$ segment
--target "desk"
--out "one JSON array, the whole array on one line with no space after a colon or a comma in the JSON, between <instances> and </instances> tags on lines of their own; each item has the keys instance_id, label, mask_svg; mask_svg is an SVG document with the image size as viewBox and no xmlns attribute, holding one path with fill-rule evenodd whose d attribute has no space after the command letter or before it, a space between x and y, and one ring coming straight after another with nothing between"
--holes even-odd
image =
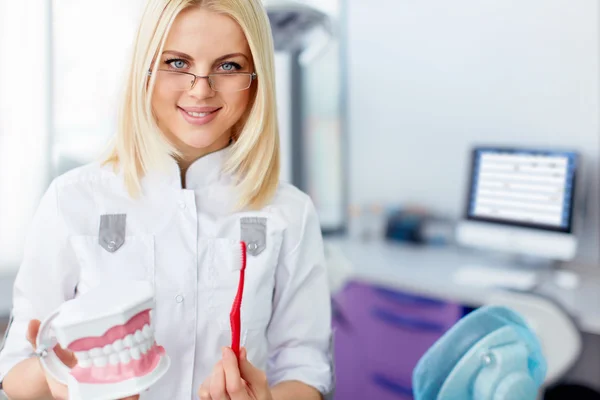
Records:
<instances>
[{"instance_id":1,"label":"desk","mask_svg":"<svg viewBox=\"0 0 600 400\"><path fill-rule=\"evenodd\" d=\"M485 299L490 296L491 290L503 290L460 285L453 282L453 275L461 267L471 264L481 264L485 262L481 255L449 247L426 247L382 241L363 242L346 239L329 239L325 242L329 258L343 258L348 269L345 273L354 279L378 284L426 296L457 302L475 307L485 303ZM579 288L571 290L558 287L553 280L551 271L540 272L540 283L532 291L553 300L567 311L584 332L600 336L600 265L596 275L582 276Z\"/></svg>"}]
</instances>

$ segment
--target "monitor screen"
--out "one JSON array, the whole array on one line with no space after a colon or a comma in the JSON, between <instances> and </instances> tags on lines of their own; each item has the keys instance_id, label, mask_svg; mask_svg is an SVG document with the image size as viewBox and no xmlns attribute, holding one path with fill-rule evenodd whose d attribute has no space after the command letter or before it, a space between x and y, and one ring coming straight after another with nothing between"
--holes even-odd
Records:
<instances>
[{"instance_id":1,"label":"monitor screen","mask_svg":"<svg viewBox=\"0 0 600 400\"><path fill-rule=\"evenodd\" d=\"M466 219L571 233L576 173L579 155L573 151L551 151L528 149L478 147L473 149L470 178L470 190L466 213Z\"/></svg>"}]
</instances>

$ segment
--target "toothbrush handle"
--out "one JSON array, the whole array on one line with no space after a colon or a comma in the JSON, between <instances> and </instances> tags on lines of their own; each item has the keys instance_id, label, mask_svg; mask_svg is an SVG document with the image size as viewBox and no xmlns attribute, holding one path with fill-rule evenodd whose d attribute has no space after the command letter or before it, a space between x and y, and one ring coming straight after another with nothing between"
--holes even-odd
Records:
<instances>
[{"instance_id":1,"label":"toothbrush handle","mask_svg":"<svg viewBox=\"0 0 600 400\"><path fill-rule=\"evenodd\" d=\"M241 324L241 308L244 286L246 263L246 243L242 241L241 243L242 263L242 267L240 271L240 275L237 293L233 303L230 315L230 319L232 335L232 342L231 347L238 359L240 354Z\"/></svg>"}]
</instances>

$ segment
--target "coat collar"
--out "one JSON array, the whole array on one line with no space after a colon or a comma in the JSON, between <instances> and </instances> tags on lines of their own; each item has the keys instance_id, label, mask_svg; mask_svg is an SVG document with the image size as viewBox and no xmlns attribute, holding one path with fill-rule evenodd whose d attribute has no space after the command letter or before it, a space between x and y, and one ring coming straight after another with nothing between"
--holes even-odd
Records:
<instances>
[{"instance_id":1,"label":"coat collar","mask_svg":"<svg viewBox=\"0 0 600 400\"><path fill-rule=\"evenodd\" d=\"M142 180L142 187L145 192L150 192L165 184L174 189L178 190L185 189L195 191L205 189L206 187L221 184L228 184L231 180L230 176L222 171L230 151L230 145L220 150L208 154L197 159L191 164L186 172L185 181L185 187L182 187L181 170L176 159L172 157L169 157L165 168L157 168L148 172Z\"/></svg>"}]
</instances>

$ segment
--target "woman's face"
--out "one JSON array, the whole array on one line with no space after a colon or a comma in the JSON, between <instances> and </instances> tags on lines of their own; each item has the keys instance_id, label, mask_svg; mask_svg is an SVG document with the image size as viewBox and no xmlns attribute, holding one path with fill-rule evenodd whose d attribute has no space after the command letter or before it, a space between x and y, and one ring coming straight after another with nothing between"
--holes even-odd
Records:
<instances>
[{"instance_id":1,"label":"woman's face","mask_svg":"<svg viewBox=\"0 0 600 400\"><path fill-rule=\"evenodd\" d=\"M196 7L184 10L175 20L159 60L156 82L152 100L153 111L159 126L164 133L184 156L186 160L190 161L226 146L230 140L232 127L246 111L252 94L250 89L239 89L251 85L250 73L254 71L250 49L244 34L239 25L229 17L200 8ZM203 76L211 74L230 74L234 72L244 72L249 74L218 77L214 80L217 91L212 89L207 78L197 78L194 87L189 90L194 76L176 73L172 71L188 72Z\"/></svg>"}]
</instances>

